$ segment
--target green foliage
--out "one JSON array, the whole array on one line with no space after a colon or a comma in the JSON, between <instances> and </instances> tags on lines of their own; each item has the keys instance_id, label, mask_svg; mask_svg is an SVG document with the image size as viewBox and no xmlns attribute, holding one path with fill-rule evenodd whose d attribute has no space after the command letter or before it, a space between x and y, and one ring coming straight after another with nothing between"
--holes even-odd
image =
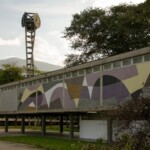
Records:
<instances>
[{"instance_id":1,"label":"green foliage","mask_svg":"<svg viewBox=\"0 0 150 150\"><path fill-rule=\"evenodd\" d=\"M71 149L74 150L78 150L82 148L82 149L83 150L83 147L86 145L80 141L76 141L78 142L76 143L71 144Z\"/></svg>"},{"instance_id":2,"label":"green foliage","mask_svg":"<svg viewBox=\"0 0 150 150\"><path fill-rule=\"evenodd\" d=\"M24 79L24 78L23 74L22 76L23 70L22 68L17 66L13 64L4 64L2 69L0 71L0 85L5 84L16 81Z\"/></svg>"},{"instance_id":3,"label":"green foliage","mask_svg":"<svg viewBox=\"0 0 150 150\"><path fill-rule=\"evenodd\" d=\"M89 8L84 10L78 14L74 14L70 26L65 28L64 35L65 38L71 41L71 46L74 51L79 51L81 55L73 54L68 54L65 63L67 67L73 66L75 65L84 63L92 60L96 60L107 56L114 55L141 48L145 47L150 45L149 40L150 42L150 17L149 5L148 1L144 3L137 5L130 5L122 4L118 6L112 6L109 10L105 10L98 8Z\"/></svg>"},{"instance_id":4,"label":"green foliage","mask_svg":"<svg viewBox=\"0 0 150 150\"><path fill-rule=\"evenodd\" d=\"M3 67L0 71L0 85L9 83L25 79L26 75L26 68L25 66L21 67L17 66L14 64L3 64L2 68ZM35 67L35 75L41 74L44 73L44 72L37 69L37 67Z\"/></svg>"},{"instance_id":5,"label":"green foliage","mask_svg":"<svg viewBox=\"0 0 150 150\"><path fill-rule=\"evenodd\" d=\"M71 145L72 149L73 150L78 150L82 148L82 150L110 150L110 146L105 144L103 140L101 139L97 139L97 141L95 142L89 142L87 143L79 141L75 144L73 144Z\"/></svg>"},{"instance_id":6,"label":"green foliage","mask_svg":"<svg viewBox=\"0 0 150 150\"><path fill-rule=\"evenodd\" d=\"M145 136L143 136L142 137L143 133L139 132L137 133L131 134L127 133L129 134L126 133L121 136L117 142L117 143L114 144L113 149L116 150L123 150L121 149L126 150L146 150L150 148L150 146L147 142L145 138ZM145 135L145 132L144 134Z\"/></svg>"},{"instance_id":7,"label":"green foliage","mask_svg":"<svg viewBox=\"0 0 150 150\"><path fill-rule=\"evenodd\" d=\"M117 112L116 111L117 117L117 124L119 124L116 134L116 135L118 138L117 142L114 145L114 149L117 150L125 149L126 150L146 150L150 148L150 136L149 138L150 132L150 119L149 121L150 115L150 99L139 96L138 98L131 100L127 101L121 105Z\"/></svg>"},{"instance_id":8,"label":"green foliage","mask_svg":"<svg viewBox=\"0 0 150 150\"><path fill-rule=\"evenodd\" d=\"M135 141L133 140L135 139L131 138L133 137L127 134L123 134L120 138L118 142L114 145L114 149L119 150L121 150L123 148L126 150L133 150L133 146Z\"/></svg>"},{"instance_id":9,"label":"green foliage","mask_svg":"<svg viewBox=\"0 0 150 150\"><path fill-rule=\"evenodd\" d=\"M46 72L39 70L35 65L34 67L34 75L38 75L43 73L47 73ZM21 68L23 69L23 73L26 74L27 70L26 72L27 68L28 67L24 66Z\"/></svg>"}]
</instances>

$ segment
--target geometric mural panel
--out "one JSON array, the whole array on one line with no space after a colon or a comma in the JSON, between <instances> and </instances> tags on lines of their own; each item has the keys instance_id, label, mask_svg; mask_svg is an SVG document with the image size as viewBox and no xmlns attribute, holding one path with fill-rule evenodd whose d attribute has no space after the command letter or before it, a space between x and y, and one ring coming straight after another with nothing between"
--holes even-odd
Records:
<instances>
[{"instance_id":1,"label":"geometric mural panel","mask_svg":"<svg viewBox=\"0 0 150 150\"><path fill-rule=\"evenodd\" d=\"M125 67L112 69L101 72L93 73L77 77L66 79L63 81L59 81L41 84L42 85L28 87L23 89L23 88L18 90L18 100L19 104L18 106L18 110L23 111L36 111L36 109L40 110L57 109L65 109L86 108L99 107L100 103L104 105L115 105L123 103L125 101L132 99L137 99L142 93L145 98L150 97L150 69L146 69L150 67L150 62L148 63L144 63L131 65ZM103 97L103 102L99 99Z\"/></svg>"}]
</instances>

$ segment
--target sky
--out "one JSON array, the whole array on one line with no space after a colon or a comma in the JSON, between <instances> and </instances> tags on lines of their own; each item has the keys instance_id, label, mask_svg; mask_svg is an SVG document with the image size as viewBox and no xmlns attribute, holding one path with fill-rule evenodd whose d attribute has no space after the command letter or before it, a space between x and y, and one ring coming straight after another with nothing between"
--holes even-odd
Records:
<instances>
[{"instance_id":1,"label":"sky","mask_svg":"<svg viewBox=\"0 0 150 150\"><path fill-rule=\"evenodd\" d=\"M34 59L36 60L48 62L48 63L57 65L62 66L66 55L72 52L69 41L63 38L63 34L65 27L69 27L72 19L73 14L78 13L89 7L93 7L108 8L113 5L117 5L123 3L132 4L136 4L144 2L146 0L108 0L110 1L104 0L0 0L0 59L4 59L12 57L16 57L26 59L25 40L25 29L21 25L21 19L24 13L25 12L29 12L38 13L40 17L41 21L41 27L36 30L36 34L34 50Z\"/></svg>"}]
</instances>

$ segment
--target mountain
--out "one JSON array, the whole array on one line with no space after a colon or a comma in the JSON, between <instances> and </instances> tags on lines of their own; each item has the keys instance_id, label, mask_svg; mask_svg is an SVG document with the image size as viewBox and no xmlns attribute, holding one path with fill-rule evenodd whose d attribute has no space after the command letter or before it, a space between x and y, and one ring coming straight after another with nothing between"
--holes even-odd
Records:
<instances>
[{"instance_id":1,"label":"mountain","mask_svg":"<svg viewBox=\"0 0 150 150\"><path fill-rule=\"evenodd\" d=\"M47 71L45 72L57 70L62 68L63 67L51 64L44 62L39 61L35 61L34 63L37 68L38 69L42 71ZM2 68L2 65L5 64L14 64L18 66L26 66L26 60L24 59L13 57L11 58L0 60L0 68Z\"/></svg>"}]
</instances>

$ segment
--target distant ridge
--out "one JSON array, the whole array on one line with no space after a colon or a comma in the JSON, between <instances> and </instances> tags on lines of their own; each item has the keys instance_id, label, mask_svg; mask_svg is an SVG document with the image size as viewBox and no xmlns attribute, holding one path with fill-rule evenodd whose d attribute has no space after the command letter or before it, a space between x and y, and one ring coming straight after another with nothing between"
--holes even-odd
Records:
<instances>
[{"instance_id":1,"label":"distant ridge","mask_svg":"<svg viewBox=\"0 0 150 150\"><path fill-rule=\"evenodd\" d=\"M35 61L34 63L37 68L42 71L47 71L45 72L57 70L62 68L63 67L51 64L44 62L39 61ZM0 61L0 68L2 68L2 65L5 64L14 64L18 66L26 66L26 60L24 59L13 57L9 58L1 60Z\"/></svg>"}]
</instances>

